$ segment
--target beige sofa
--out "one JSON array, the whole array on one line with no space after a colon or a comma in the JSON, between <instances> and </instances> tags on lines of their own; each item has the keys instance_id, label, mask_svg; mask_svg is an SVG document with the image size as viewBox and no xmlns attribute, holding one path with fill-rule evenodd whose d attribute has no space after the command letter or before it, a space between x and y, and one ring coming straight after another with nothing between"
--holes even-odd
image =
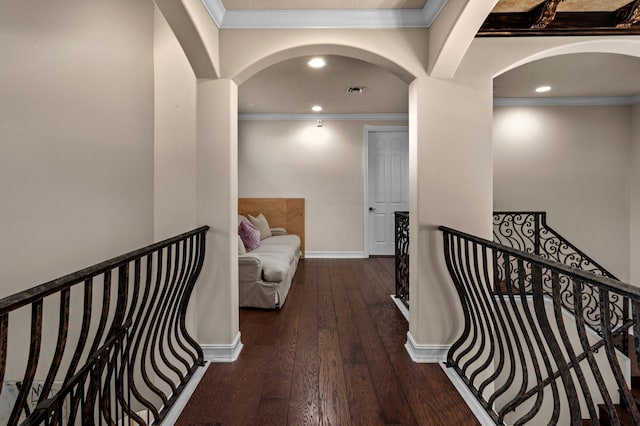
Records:
<instances>
[{"instance_id":1,"label":"beige sofa","mask_svg":"<svg viewBox=\"0 0 640 426\"><path fill-rule=\"evenodd\" d=\"M248 307L272 309L279 309L283 306L290 288L301 254L301 239L296 235L275 235L262 240L259 247L252 251L245 254L239 255L239 301L240 307Z\"/></svg>"}]
</instances>

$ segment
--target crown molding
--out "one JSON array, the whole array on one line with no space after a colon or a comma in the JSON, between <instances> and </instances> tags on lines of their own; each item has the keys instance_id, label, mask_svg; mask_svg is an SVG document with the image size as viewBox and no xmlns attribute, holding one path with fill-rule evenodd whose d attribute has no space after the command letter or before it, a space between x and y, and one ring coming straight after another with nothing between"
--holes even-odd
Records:
<instances>
[{"instance_id":1,"label":"crown molding","mask_svg":"<svg viewBox=\"0 0 640 426\"><path fill-rule=\"evenodd\" d=\"M425 22L427 27L430 27L433 23L446 4L448 0L427 0L422 10L424 15Z\"/></svg>"},{"instance_id":2,"label":"crown molding","mask_svg":"<svg viewBox=\"0 0 640 426\"><path fill-rule=\"evenodd\" d=\"M226 10L221 0L201 0L219 29L378 29L401 28L428 28L434 21L448 0L428 0L422 9L305 9L271 10Z\"/></svg>"},{"instance_id":3,"label":"crown molding","mask_svg":"<svg viewBox=\"0 0 640 426\"><path fill-rule=\"evenodd\" d=\"M222 28L222 25L226 10L220 0L201 0L208 12L211 17L218 28Z\"/></svg>"},{"instance_id":4,"label":"crown molding","mask_svg":"<svg viewBox=\"0 0 640 426\"><path fill-rule=\"evenodd\" d=\"M408 121L408 114L404 113L380 113L358 114L277 114L239 114L238 119L242 121L303 121L312 120L310 121L321 120L348 121Z\"/></svg>"},{"instance_id":5,"label":"crown molding","mask_svg":"<svg viewBox=\"0 0 640 426\"><path fill-rule=\"evenodd\" d=\"M603 97L557 97L535 98L494 98L493 103L494 106L599 106L632 105L640 103L640 94L635 96Z\"/></svg>"}]
</instances>

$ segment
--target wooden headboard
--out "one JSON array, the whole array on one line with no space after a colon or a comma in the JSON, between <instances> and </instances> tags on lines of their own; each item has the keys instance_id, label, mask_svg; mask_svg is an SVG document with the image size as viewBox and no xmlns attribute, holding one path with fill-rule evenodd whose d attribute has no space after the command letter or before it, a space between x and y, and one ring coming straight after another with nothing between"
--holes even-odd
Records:
<instances>
[{"instance_id":1,"label":"wooden headboard","mask_svg":"<svg viewBox=\"0 0 640 426\"><path fill-rule=\"evenodd\" d=\"M257 216L263 212L271 228L281 227L286 228L288 233L298 235L301 240L301 257L304 258L305 248L305 198L238 198L238 214L246 216L248 215Z\"/></svg>"}]
</instances>

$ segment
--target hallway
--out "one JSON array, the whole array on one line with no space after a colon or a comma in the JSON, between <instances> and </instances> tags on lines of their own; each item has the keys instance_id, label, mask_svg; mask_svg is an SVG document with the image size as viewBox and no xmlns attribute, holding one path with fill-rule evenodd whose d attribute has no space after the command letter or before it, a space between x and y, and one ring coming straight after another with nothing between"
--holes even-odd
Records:
<instances>
[{"instance_id":1,"label":"hallway","mask_svg":"<svg viewBox=\"0 0 640 426\"><path fill-rule=\"evenodd\" d=\"M280 312L246 309L240 311L240 329L244 347L236 363L217 363L210 366L180 417L177 425L314 425L321 424L344 425L477 425L477 421L438 365L413 363L404 348L408 324L389 296L394 292L394 258L373 258L369 259L309 259L301 262L285 305Z\"/></svg>"}]
</instances>

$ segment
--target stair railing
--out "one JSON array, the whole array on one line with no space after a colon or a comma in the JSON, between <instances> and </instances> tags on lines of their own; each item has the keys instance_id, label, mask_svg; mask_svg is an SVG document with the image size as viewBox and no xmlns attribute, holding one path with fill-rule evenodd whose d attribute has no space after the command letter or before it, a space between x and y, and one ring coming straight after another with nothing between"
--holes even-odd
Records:
<instances>
[{"instance_id":1,"label":"stair railing","mask_svg":"<svg viewBox=\"0 0 640 426\"><path fill-rule=\"evenodd\" d=\"M580 270L617 280L615 276L548 225L546 221L546 212L514 212L494 212L493 227L494 242L528 253L534 254ZM587 285L583 290L583 298L584 319L588 326L599 332L599 319L590 314L596 311L595 306L598 302L596 290ZM612 326L616 328L623 323L625 318L629 318L629 307L627 299L612 298L610 307ZM577 312L573 303L572 293L568 292L562 298L563 307L573 313ZM543 280L543 286L548 293L550 291L551 277L544 275ZM628 349L627 339L617 343L623 353L627 353Z\"/></svg>"},{"instance_id":2,"label":"stair railing","mask_svg":"<svg viewBox=\"0 0 640 426\"><path fill-rule=\"evenodd\" d=\"M158 424L163 420L198 367L204 365L202 349L187 331L186 319L188 303L204 261L205 251L205 234L209 228L205 226L93 266L0 300L0 390L5 401L14 396L10 410L2 419L7 425L64 424Z\"/></svg>"},{"instance_id":3,"label":"stair railing","mask_svg":"<svg viewBox=\"0 0 640 426\"><path fill-rule=\"evenodd\" d=\"M396 292L395 297L401 301L408 309L409 305L409 212L396 211L394 216L395 226L395 274Z\"/></svg>"},{"instance_id":4,"label":"stair railing","mask_svg":"<svg viewBox=\"0 0 640 426\"><path fill-rule=\"evenodd\" d=\"M564 424L579 425L587 418L597 425L600 417L607 416L612 424L620 424L620 418L626 416L635 424L640 424L640 414L626 382L622 364L626 358L619 357L615 347L615 340L626 339L629 328L633 327L636 351L640 347L638 313L640 305L640 289L605 276L579 270L534 254L524 252L445 227L439 227L444 235L444 252L446 264L460 299L464 320L464 331L449 349L446 365L455 371L497 424ZM611 309L618 301L626 298L631 301L632 319L616 316ZM585 315L567 314L566 304ZM586 316L597 327L600 333L594 333L586 320Z\"/></svg>"}]
</instances>

